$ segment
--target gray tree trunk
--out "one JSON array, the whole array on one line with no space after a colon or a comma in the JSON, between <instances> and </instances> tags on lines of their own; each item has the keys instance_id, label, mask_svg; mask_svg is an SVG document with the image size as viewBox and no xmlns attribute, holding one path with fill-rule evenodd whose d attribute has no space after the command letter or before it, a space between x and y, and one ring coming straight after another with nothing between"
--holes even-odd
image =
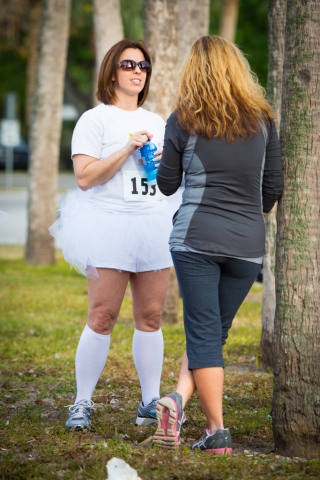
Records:
<instances>
[{"instance_id":1,"label":"gray tree trunk","mask_svg":"<svg viewBox=\"0 0 320 480\"><path fill-rule=\"evenodd\" d=\"M48 228L56 219L56 198L60 140L61 132L61 110L63 99L63 83L65 71L69 26L70 8L71 0L44 0L43 5L40 31L36 89L35 91L30 132L30 143L31 151L29 179L29 201L28 212L29 220L26 253L26 260L32 264L46 264L55 263L54 238L48 233Z\"/></svg>"},{"instance_id":2,"label":"gray tree trunk","mask_svg":"<svg viewBox=\"0 0 320 480\"><path fill-rule=\"evenodd\" d=\"M95 95L98 75L101 63L106 53L114 44L123 39L124 35L123 26L121 17L120 0L93 0L94 10L93 9L95 50L95 64L94 87L94 103L97 104L97 100Z\"/></svg>"},{"instance_id":3,"label":"gray tree trunk","mask_svg":"<svg viewBox=\"0 0 320 480\"><path fill-rule=\"evenodd\" d=\"M145 40L151 55L153 69L150 89L146 108L160 115L166 120L175 107L177 89L178 71L189 49L196 39L208 33L209 21L209 0L204 0L197 3L180 0L147 0L145 4ZM170 280L162 317L163 321L173 324L178 322L179 298L179 289L173 266L170 273Z\"/></svg>"},{"instance_id":4,"label":"gray tree trunk","mask_svg":"<svg viewBox=\"0 0 320 480\"><path fill-rule=\"evenodd\" d=\"M178 322L179 310L179 289L174 267L171 267L170 272L169 284L163 311L161 317L163 322L172 324L176 324Z\"/></svg>"},{"instance_id":5,"label":"gray tree trunk","mask_svg":"<svg viewBox=\"0 0 320 480\"><path fill-rule=\"evenodd\" d=\"M179 0L178 11L178 69L179 71L185 58L192 44L199 38L208 34L209 28L210 0L203 0L200 2L187 1L183 0Z\"/></svg>"},{"instance_id":6,"label":"gray tree trunk","mask_svg":"<svg viewBox=\"0 0 320 480\"><path fill-rule=\"evenodd\" d=\"M274 273L275 265L275 255L276 221L276 212L277 206L275 206L265 220L266 230L266 252L263 262L263 285L262 308L262 333L260 345L261 349L260 363L265 370L269 369L273 370L274 364L274 327L275 303L275 277ZM276 117L275 123L279 133L281 111L281 100L282 82L285 20L286 12L286 4L287 0L269 0L269 4L268 21L269 25L268 40L268 71L267 98L272 107Z\"/></svg>"},{"instance_id":7,"label":"gray tree trunk","mask_svg":"<svg viewBox=\"0 0 320 480\"><path fill-rule=\"evenodd\" d=\"M316 0L287 0L287 7L282 99L281 136L285 182L285 191L279 204L276 261L276 286L275 353L273 416L273 427L276 451L284 456L315 457L319 455L320 449L320 292L319 284L320 202L319 178L320 174L320 88L320 2Z\"/></svg>"},{"instance_id":8,"label":"gray tree trunk","mask_svg":"<svg viewBox=\"0 0 320 480\"><path fill-rule=\"evenodd\" d=\"M38 40L40 23L41 15L41 0L30 0L30 16L29 25L28 48L28 56L27 79L26 111L26 122L28 127L30 127L31 114L33 98L35 88L36 78L37 57L38 45Z\"/></svg>"},{"instance_id":9,"label":"gray tree trunk","mask_svg":"<svg viewBox=\"0 0 320 480\"><path fill-rule=\"evenodd\" d=\"M165 121L174 109L177 87L178 49L178 12L179 0L146 0L145 5L145 41L151 55L152 63L152 76L148 98L145 105L147 109L160 115ZM162 320L173 324L178 322L178 303L179 301L177 280L172 266L170 273L170 279L166 299L162 316Z\"/></svg>"},{"instance_id":10,"label":"gray tree trunk","mask_svg":"<svg viewBox=\"0 0 320 480\"><path fill-rule=\"evenodd\" d=\"M86 111L92 108L92 98L89 97L79 89L79 88L68 73L68 66L66 70L64 89L64 94L66 102L71 104L75 106L80 116Z\"/></svg>"},{"instance_id":11,"label":"gray tree trunk","mask_svg":"<svg viewBox=\"0 0 320 480\"><path fill-rule=\"evenodd\" d=\"M146 104L146 108L160 115L166 120L174 108L177 89L178 40L178 0L146 0L145 5L145 41L151 55L152 63L152 78L148 98Z\"/></svg>"},{"instance_id":12,"label":"gray tree trunk","mask_svg":"<svg viewBox=\"0 0 320 480\"><path fill-rule=\"evenodd\" d=\"M220 26L220 36L232 42L234 42L235 39L239 7L239 0L223 0L223 5Z\"/></svg>"}]
</instances>

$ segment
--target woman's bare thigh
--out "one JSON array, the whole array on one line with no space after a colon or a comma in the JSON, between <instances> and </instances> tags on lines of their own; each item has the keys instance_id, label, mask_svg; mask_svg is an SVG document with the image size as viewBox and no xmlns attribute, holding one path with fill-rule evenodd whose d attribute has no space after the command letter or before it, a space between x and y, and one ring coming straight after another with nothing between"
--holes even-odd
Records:
<instances>
[{"instance_id":1,"label":"woman's bare thigh","mask_svg":"<svg viewBox=\"0 0 320 480\"><path fill-rule=\"evenodd\" d=\"M136 328L139 330L150 332L158 330L160 327L162 313L169 280L170 270L171 269L167 268L158 271L140 272L136 274L131 273L130 278L130 282L132 294L132 304L133 312Z\"/></svg>"},{"instance_id":2,"label":"woman's bare thigh","mask_svg":"<svg viewBox=\"0 0 320 480\"><path fill-rule=\"evenodd\" d=\"M99 277L96 279L88 279L88 326L97 333L106 334L110 334L117 320L128 282L130 276L130 272L124 271L120 272L115 269L101 268L97 268Z\"/></svg>"}]
</instances>

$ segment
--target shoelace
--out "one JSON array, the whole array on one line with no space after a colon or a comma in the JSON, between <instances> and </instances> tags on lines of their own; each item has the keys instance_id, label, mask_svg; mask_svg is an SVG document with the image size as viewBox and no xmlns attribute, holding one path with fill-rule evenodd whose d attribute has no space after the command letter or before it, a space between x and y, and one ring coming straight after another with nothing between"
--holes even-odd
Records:
<instances>
[{"instance_id":1,"label":"shoelace","mask_svg":"<svg viewBox=\"0 0 320 480\"><path fill-rule=\"evenodd\" d=\"M149 410L155 410L158 402L158 400L153 400L155 401L149 402L151 403L147 405L146 408Z\"/></svg>"},{"instance_id":2,"label":"shoelace","mask_svg":"<svg viewBox=\"0 0 320 480\"><path fill-rule=\"evenodd\" d=\"M144 406L143 407L142 402L140 403L139 407L143 410L149 413L151 412L149 411L153 411L155 410L159 399L151 401L148 405Z\"/></svg>"},{"instance_id":3,"label":"shoelace","mask_svg":"<svg viewBox=\"0 0 320 480\"><path fill-rule=\"evenodd\" d=\"M77 403L78 404L70 405L69 405L64 408L69 408L69 410L71 414L71 418L82 418L85 416L87 407L88 409L94 409L94 403L92 400L88 401L84 400Z\"/></svg>"}]
</instances>

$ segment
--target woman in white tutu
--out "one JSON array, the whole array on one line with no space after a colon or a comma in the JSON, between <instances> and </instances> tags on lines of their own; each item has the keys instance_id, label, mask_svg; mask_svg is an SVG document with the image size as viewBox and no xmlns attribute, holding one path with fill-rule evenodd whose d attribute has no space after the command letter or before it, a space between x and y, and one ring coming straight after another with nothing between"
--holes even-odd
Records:
<instances>
[{"instance_id":1,"label":"woman in white tutu","mask_svg":"<svg viewBox=\"0 0 320 480\"><path fill-rule=\"evenodd\" d=\"M135 328L132 348L134 361L141 385L142 399L138 407L136 425L156 423L156 404L160 394L159 390L163 356L163 340L160 323L169 277L169 268L172 264L168 244L172 215L180 195L170 205L156 187L147 186L138 149L150 139L158 146L156 161L160 162L165 122L157 115L141 108L148 93L151 74L151 65L149 53L143 43L123 40L112 47L105 56L99 72L97 97L102 103L83 114L75 128L72 141L72 155L75 175L80 189L69 194L63 205L59 221L61 246L66 260L88 278L88 320L80 339L76 354L77 395L66 424L67 428L82 429L89 427L91 411L94 407L91 397L106 362L110 343L110 335L117 319L128 282L130 281Z\"/></svg>"}]
</instances>

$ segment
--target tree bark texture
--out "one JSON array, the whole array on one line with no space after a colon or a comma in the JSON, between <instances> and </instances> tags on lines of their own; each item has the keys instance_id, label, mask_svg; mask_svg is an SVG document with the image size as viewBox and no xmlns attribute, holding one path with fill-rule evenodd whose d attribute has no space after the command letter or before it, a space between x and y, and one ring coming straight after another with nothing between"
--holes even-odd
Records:
<instances>
[{"instance_id":1,"label":"tree bark texture","mask_svg":"<svg viewBox=\"0 0 320 480\"><path fill-rule=\"evenodd\" d=\"M30 18L29 27L28 50L27 84L26 107L26 122L28 127L30 127L31 114L33 98L35 88L36 78L37 59L38 43L39 29L40 25L41 13L41 0L30 0Z\"/></svg>"},{"instance_id":2,"label":"tree bark texture","mask_svg":"<svg viewBox=\"0 0 320 480\"><path fill-rule=\"evenodd\" d=\"M287 0L269 0L268 21L269 28L268 31L268 68L267 91L267 99L273 109L275 116L275 122L278 133L280 129L281 108L282 88L282 79L284 55L284 43L286 14L286 8Z\"/></svg>"},{"instance_id":3,"label":"tree bark texture","mask_svg":"<svg viewBox=\"0 0 320 480\"><path fill-rule=\"evenodd\" d=\"M160 115L166 120L175 107L178 75L178 71L189 49L196 39L208 33L209 23L209 0L205 0L197 3L180 0L147 0L145 4L145 40L151 55L153 69L151 83L146 108ZM170 274L170 280L162 317L163 321L174 324L178 322L179 298L179 289L173 267Z\"/></svg>"},{"instance_id":4,"label":"tree bark texture","mask_svg":"<svg viewBox=\"0 0 320 480\"><path fill-rule=\"evenodd\" d=\"M178 55L178 16L179 0L147 0L145 3L145 42L150 52L152 63L152 76L148 98L145 104L147 109L160 115L166 121L170 114L174 110L177 87ZM162 316L162 321L173 324L178 322L178 308L179 300L177 279L173 269L171 268L169 284Z\"/></svg>"},{"instance_id":5,"label":"tree bark texture","mask_svg":"<svg viewBox=\"0 0 320 480\"><path fill-rule=\"evenodd\" d=\"M97 100L95 95L98 75L101 63L107 51L116 43L124 38L124 34L119 0L93 0L94 10L94 16L93 14L94 26L95 52L94 101L97 105Z\"/></svg>"},{"instance_id":6,"label":"tree bark texture","mask_svg":"<svg viewBox=\"0 0 320 480\"><path fill-rule=\"evenodd\" d=\"M319 212L320 196L319 182L320 174L320 88L320 2L316 0L287 0L287 7L281 119L281 137L285 182L285 191L279 204L276 261L276 282L275 353L273 414L273 427L276 449L281 455L305 457L309 458L320 455L320 298L319 278L320 258L320 216Z\"/></svg>"},{"instance_id":7,"label":"tree bark texture","mask_svg":"<svg viewBox=\"0 0 320 480\"><path fill-rule=\"evenodd\" d=\"M164 307L161 318L164 323L175 324L178 322L179 310L179 289L174 267L171 267L170 272L170 276L167 294Z\"/></svg>"},{"instance_id":8,"label":"tree bark texture","mask_svg":"<svg viewBox=\"0 0 320 480\"><path fill-rule=\"evenodd\" d=\"M196 2L181 0L179 0L178 11L178 71L179 71L188 52L193 43L199 38L208 34L209 28L209 24L210 4L209 0L203 0L200 2Z\"/></svg>"},{"instance_id":9,"label":"tree bark texture","mask_svg":"<svg viewBox=\"0 0 320 480\"><path fill-rule=\"evenodd\" d=\"M177 83L178 43L178 0L147 0L145 3L145 41L151 55L153 71L146 108L160 115L165 121L173 110L176 97Z\"/></svg>"},{"instance_id":10,"label":"tree bark texture","mask_svg":"<svg viewBox=\"0 0 320 480\"><path fill-rule=\"evenodd\" d=\"M65 72L69 27L70 8L71 0L44 0L43 6L40 31L36 89L35 91L30 132L30 143L31 151L29 181L29 202L28 213L29 217L28 234L26 250L26 260L32 264L49 264L55 261L54 240L48 231L48 227L56 220L56 199L59 153L62 120L61 115L61 110L63 99L63 83Z\"/></svg>"},{"instance_id":11,"label":"tree bark texture","mask_svg":"<svg viewBox=\"0 0 320 480\"><path fill-rule=\"evenodd\" d=\"M64 87L64 94L66 102L71 104L75 106L78 112L79 116L80 116L86 111L92 108L92 100L91 96L87 96L85 93L81 92L77 85L68 73L68 66L66 69L66 73Z\"/></svg>"},{"instance_id":12,"label":"tree bark texture","mask_svg":"<svg viewBox=\"0 0 320 480\"><path fill-rule=\"evenodd\" d=\"M222 14L221 18L220 29L220 36L232 42L235 40L236 30L238 18L239 4L239 0L223 0Z\"/></svg>"},{"instance_id":13,"label":"tree bark texture","mask_svg":"<svg viewBox=\"0 0 320 480\"><path fill-rule=\"evenodd\" d=\"M274 274L275 264L275 242L277 226L276 225L276 212L277 206L275 206L265 220L266 232L266 252L263 262L263 284L262 307L262 333L260 345L261 350L260 363L263 368L273 370L274 366L274 333L275 297L275 278ZM279 133L281 110L282 76L283 68L284 42L285 19L286 13L286 0L269 0L269 4L268 21L269 25L268 38L268 71L267 98L273 109L275 116L275 123Z\"/></svg>"},{"instance_id":14,"label":"tree bark texture","mask_svg":"<svg viewBox=\"0 0 320 480\"><path fill-rule=\"evenodd\" d=\"M267 370L271 369L273 372L274 366L274 320L276 303L275 292L275 277L274 273L275 261L275 239L277 227L276 226L276 207L274 207L265 220L266 236L266 253L263 259L263 283L262 306L262 331L260 343L260 351L259 362L263 369Z\"/></svg>"}]
</instances>

